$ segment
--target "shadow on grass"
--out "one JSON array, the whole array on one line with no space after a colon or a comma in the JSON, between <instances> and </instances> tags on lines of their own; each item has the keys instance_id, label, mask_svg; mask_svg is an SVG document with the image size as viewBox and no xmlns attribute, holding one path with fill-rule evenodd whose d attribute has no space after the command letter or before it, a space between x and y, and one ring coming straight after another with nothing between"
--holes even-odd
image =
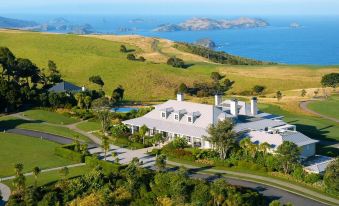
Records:
<instances>
[{"instance_id":1,"label":"shadow on grass","mask_svg":"<svg viewBox=\"0 0 339 206\"><path fill-rule=\"evenodd\" d=\"M4 130L13 129L17 127L22 124L31 123L43 123L43 121L39 120L34 120L30 121L21 119L10 119L8 120L1 120L0 123L0 130Z\"/></svg>"}]
</instances>

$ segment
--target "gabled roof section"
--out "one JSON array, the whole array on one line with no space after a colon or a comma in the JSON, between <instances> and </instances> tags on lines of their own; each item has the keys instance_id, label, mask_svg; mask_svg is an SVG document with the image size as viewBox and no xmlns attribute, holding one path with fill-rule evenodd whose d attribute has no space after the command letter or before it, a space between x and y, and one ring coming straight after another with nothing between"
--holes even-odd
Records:
<instances>
[{"instance_id":1,"label":"gabled roof section","mask_svg":"<svg viewBox=\"0 0 339 206\"><path fill-rule=\"evenodd\" d=\"M183 125L188 125L198 127L205 129L211 124L215 124L218 120L218 116L222 113L221 109L216 108L212 105L202 104L184 101L169 100L164 103L155 106L155 109L148 113L143 117L150 119L154 119L160 121L168 122L172 122ZM166 119L161 118L160 111L166 111L167 108L173 108L173 112L170 113ZM193 124L188 122L186 116L190 116L194 114L196 118ZM184 116L179 121L174 119L174 113L179 113Z\"/></svg>"},{"instance_id":2,"label":"gabled roof section","mask_svg":"<svg viewBox=\"0 0 339 206\"><path fill-rule=\"evenodd\" d=\"M51 88L50 87L49 91L56 92L77 92L81 91L81 87L79 87L71 83L65 81L63 82L58 83Z\"/></svg>"}]
</instances>

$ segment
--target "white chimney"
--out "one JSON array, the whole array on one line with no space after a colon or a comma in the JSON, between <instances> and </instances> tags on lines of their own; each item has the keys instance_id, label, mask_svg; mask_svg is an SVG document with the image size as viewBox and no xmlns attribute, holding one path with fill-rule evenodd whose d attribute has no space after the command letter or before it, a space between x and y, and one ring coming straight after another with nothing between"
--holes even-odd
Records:
<instances>
[{"instance_id":1,"label":"white chimney","mask_svg":"<svg viewBox=\"0 0 339 206\"><path fill-rule=\"evenodd\" d=\"M182 93L178 93L177 96L177 101L184 101L184 94Z\"/></svg>"},{"instance_id":2,"label":"white chimney","mask_svg":"<svg viewBox=\"0 0 339 206\"><path fill-rule=\"evenodd\" d=\"M258 98L254 97L251 99L251 115L254 116L258 114L257 99Z\"/></svg>"},{"instance_id":3,"label":"white chimney","mask_svg":"<svg viewBox=\"0 0 339 206\"><path fill-rule=\"evenodd\" d=\"M84 86L82 86L81 89L83 92L86 91L86 87Z\"/></svg>"},{"instance_id":4,"label":"white chimney","mask_svg":"<svg viewBox=\"0 0 339 206\"><path fill-rule=\"evenodd\" d=\"M221 105L222 101L222 95L216 94L215 97L215 106Z\"/></svg>"},{"instance_id":5,"label":"white chimney","mask_svg":"<svg viewBox=\"0 0 339 206\"><path fill-rule=\"evenodd\" d=\"M234 116L238 116L238 103L237 99L234 99L230 101L230 113Z\"/></svg>"}]
</instances>

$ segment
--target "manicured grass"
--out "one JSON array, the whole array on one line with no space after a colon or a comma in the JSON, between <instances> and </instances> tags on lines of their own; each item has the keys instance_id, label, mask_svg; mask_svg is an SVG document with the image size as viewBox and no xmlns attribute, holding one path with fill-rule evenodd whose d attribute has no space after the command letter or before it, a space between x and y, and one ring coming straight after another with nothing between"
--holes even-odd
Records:
<instances>
[{"instance_id":1,"label":"manicured grass","mask_svg":"<svg viewBox=\"0 0 339 206\"><path fill-rule=\"evenodd\" d=\"M54 171L52 171L41 173L39 174L37 183L39 187L40 186L51 183L57 181L61 178L60 172L57 170ZM71 168L69 168L69 173L66 178L70 178L82 175L86 173L91 170L91 168L85 165L86 166L82 166ZM35 181L35 180L34 176L26 176L26 186L30 186L34 185ZM11 188L13 188L13 183L12 185L13 180L8 180L3 182Z\"/></svg>"},{"instance_id":2,"label":"manicured grass","mask_svg":"<svg viewBox=\"0 0 339 206\"><path fill-rule=\"evenodd\" d=\"M14 117L4 116L5 117L0 117L0 128L3 129L19 128L24 129L39 131L57 135L69 138L72 138L79 137L79 139L85 141L89 141L87 137L83 135L71 130L68 128L60 126L44 124L41 123L41 121L30 121L19 119Z\"/></svg>"},{"instance_id":3,"label":"manicured grass","mask_svg":"<svg viewBox=\"0 0 339 206\"><path fill-rule=\"evenodd\" d=\"M32 109L34 110L30 110L23 112L24 116L34 120L36 120L51 123L56 124L60 124L65 125L74 123L79 122L75 119L70 117L65 116L65 115L50 111L37 109Z\"/></svg>"},{"instance_id":4,"label":"manicured grass","mask_svg":"<svg viewBox=\"0 0 339 206\"><path fill-rule=\"evenodd\" d=\"M88 120L88 121L77 124L76 127L82 130L87 132L100 130L101 128L100 122L99 122L95 120Z\"/></svg>"},{"instance_id":5,"label":"manicured grass","mask_svg":"<svg viewBox=\"0 0 339 206\"><path fill-rule=\"evenodd\" d=\"M339 95L337 94L338 95L333 95L331 96L327 99L323 101L315 101L308 104L308 108L314 111L327 116L339 119Z\"/></svg>"},{"instance_id":6,"label":"manicured grass","mask_svg":"<svg viewBox=\"0 0 339 206\"><path fill-rule=\"evenodd\" d=\"M320 86L320 78L325 73L335 72L335 69L330 67L316 68L304 66L288 66L284 65L264 66L224 66L203 62L202 58L173 49L170 45L166 45L166 53L176 54L188 62L194 62L193 66L186 69L174 68L165 64L167 57L160 57L160 63L153 63L151 58L154 54L154 51L150 50L152 41L149 39L142 42L143 38L114 38L111 40L97 39L103 36L93 37L87 37L72 35L65 35L45 34L29 32L24 32L2 31L0 34L0 46L6 46L10 48L17 57L28 58L42 68L46 67L47 61L51 60L55 61L62 74L64 79L78 85L87 85L92 88L98 87L88 82L88 78L93 75L100 75L105 82L104 91L109 95L116 86L121 85L125 88L125 97L127 100L140 101L150 101L165 100L169 98L173 98L173 91L182 82L193 86L193 82L210 80L210 73L213 71L219 71L226 75L226 77L236 81L231 92L240 92L245 90L249 90L256 84L267 86L267 92L274 92L277 90L285 90L301 88L316 87ZM120 42L131 44L141 48L143 50L142 54L147 59L149 54L150 61L142 62L132 61L126 60L126 54L119 52ZM107 39L111 39L106 34Z\"/></svg>"},{"instance_id":7,"label":"manicured grass","mask_svg":"<svg viewBox=\"0 0 339 206\"><path fill-rule=\"evenodd\" d=\"M24 166L24 172L28 172L32 170L35 166L39 166L43 169L60 166L67 165L75 163L74 162L62 158L54 154L54 148L60 145L59 144L52 142L26 136L7 133L0 133L0 177L2 177L14 175L14 165L17 163L22 163Z\"/></svg>"},{"instance_id":8,"label":"manicured grass","mask_svg":"<svg viewBox=\"0 0 339 206\"><path fill-rule=\"evenodd\" d=\"M328 120L318 117L309 116L293 113L291 113L280 108L279 106L266 104L260 104L260 109L266 112L278 115L283 115L286 122L297 126L297 130L310 137L311 138L319 140L339 141L339 124L332 121ZM334 148L330 147L325 147L320 144L317 144L317 153L325 155L338 156L339 154L339 149Z\"/></svg>"}]
</instances>

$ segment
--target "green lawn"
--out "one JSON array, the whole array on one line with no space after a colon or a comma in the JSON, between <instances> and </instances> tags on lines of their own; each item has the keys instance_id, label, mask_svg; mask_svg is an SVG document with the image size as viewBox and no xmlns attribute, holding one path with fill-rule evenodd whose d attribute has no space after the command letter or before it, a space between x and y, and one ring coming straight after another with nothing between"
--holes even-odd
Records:
<instances>
[{"instance_id":1,"label":"green lawn","mask_svg":"<svg viewBox=\"0 0 339 206\"><path fill-rule=\"evenodd\" d=\"M314 139L320 140L339 141L339 124L332 121L317 117L295 114L288 112L282 109L279 106L264 104L259 105L260 109L266 112L278 115L283 115L286 122L297 126L297 130L310 137ZM317 153L334 156L339 155L339 149L324 147L318 144L317 147Z\"/></svg>"},{"instance_id":2,"label":"green lawn","mask_svg":"<svg viewBox=\"0 0 339 206\"><path fill-rule=\"evenodd\" d=\"M101 125L99 121L93 120L88 120L88 121L77 124L76 127L82 130L87 132L100 130L101 129Z\"/></svg>"},{"instance_id":3,"label":"green lawn","mask_svg":"<svg viewBox=\"0 0 339 206\"><path fill-rule=\"evenodd\" d=\"M31 171L35 166L39 166L43 169L66 165L73 164L74 162L62 158L54 154L54 148L60 145L59 144L45 140L41 140L37 138L34 138L26 136L7 133L0 133L0 177L2 177L14 175L14 164L19 163L24 164L24 172Z\"/></svg>"},{"instance_id":4,"label":"green lawn","mask_svg":"<svg viewBox=\"0 0 339 206\"><path fill-rule=\"evenodd\" d=\"M32 130L44 132L61 136L69 138L72 138L79 137L79 139L85 141L89 141L87 137L83 135L69 129L65 127L53 125L43 124L42 125L41 121L29 121L16 118L15 117L3 116L4 117L0 117L0 129L4 129L17 128Z\"/></svg>"},{"instance_id":5,"label":"green lawn","mask_svg":"<svg viewBox=\"0 0 339 206\"><path fill-rule=\"evenodd\" d=\"M327 116L339 119L339 95L337 94L338 95L333 95L328 98L327 100L321 101L315 101L308 104L308 108L314 111L322 114Z\"/></svg>"},{"instance_id":6,"label":"green lawn","mask_svg":"<svg viewBox=\"0 0 339 206\"><path fill-rule=\"evenodd\" d=\"M30 110L23 112L24 116L34 120L46 122L56 124L60 124L65 125L75 123L79 121L75 119L70 117L65 116L65 115L50 111L37 109L32 109L34 110Z\"/></svg>"},{"instance_id":7,"label":"green lawn","mask_svg":"<svg viewBox=\"0 0 339 206\"><path fill-rule=\"evenodd\" d=\"M53 171L51 171L42 173L38 176L38 180L37 182L38 186L40 186L51 183L57 181L61 178L60 172L57 170ZM67 177L70 178L82 175L91 170L91 168L86 166L78 166L80 167L69 168L69 173ZM35 181L35 180L34 176L27 176L26 179L26 186L29 186L34 185ZM8 185L11 188L13 188L12 180L6 180L8 181L4 181L4 184Z\"/></svg>"}]
</instances>

